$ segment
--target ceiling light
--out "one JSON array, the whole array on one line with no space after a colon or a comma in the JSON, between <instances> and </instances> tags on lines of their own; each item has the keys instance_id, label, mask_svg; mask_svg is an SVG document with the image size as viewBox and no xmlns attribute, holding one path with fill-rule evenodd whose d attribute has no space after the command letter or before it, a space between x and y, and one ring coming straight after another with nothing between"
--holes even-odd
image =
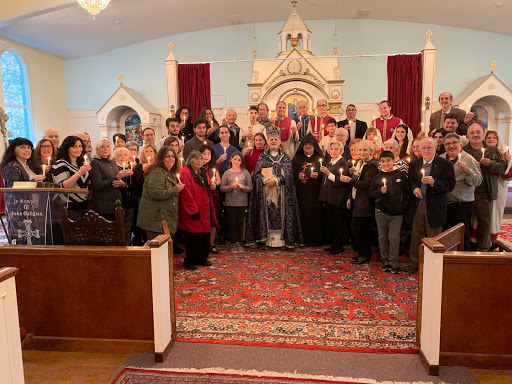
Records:
<instances>
[{"instance_id":1,"label":"ceiling light","mask_svg":"<svg viewBox=\"0 0 512 384\"><path fill-rule=\"evenodd\" d=\"M94 20L96 15L107 7L111 0L77 0L79 5L83 8L87 10L93 17Z\"/></svg>"}]
</instances>

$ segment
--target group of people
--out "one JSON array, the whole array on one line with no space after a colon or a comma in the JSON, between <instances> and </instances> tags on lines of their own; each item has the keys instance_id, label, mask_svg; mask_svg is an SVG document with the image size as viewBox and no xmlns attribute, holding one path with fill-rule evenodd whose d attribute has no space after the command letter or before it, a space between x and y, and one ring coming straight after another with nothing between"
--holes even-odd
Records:
<instances>
[{"instance_id":1,"label":"group of people","mask_svg":"<svg viewBox=\"0 0 512 384\"><path fill-rule=\"evenodd\" d=\"M330 254L340 254L349 244L357 253L352 263L359 265L367 264L372 256L372 243L379 246L383 271L399 274L398 257L401 250L409 248L411 273L418 269L418 251L422 236L431 237L460 222L465 224L465 249L488 250L499 231L505 204L508 178L512 176L509 148L503 148L497 132L485 129L474 115L451 106L453 98L448 92L438 97L442 109L431 116L428 136L422 132L415 137L409 127L399 118L392 115L390 102L382 101L379 106L381 116L373 120L370 127L356 118L357 109L352 103L346 107L346 119L338 122L329 115L327 101L318 99L316 115L308 114L309 107L306 101L297 101L295 118L288 117L286 102L277 102L275 118L270 117L267 104L249 107L249 125L238 127L236 111L229 109L219 124L210 107L203 108L198 119L193 120L189 108L182 105L166 123L168 135L157 141L155 131L149 127L143 130L143 147L119 133L111 139L102 136L93 146L87 133L76 132L61 141L56 130L47 130L34 149L30 140L21 137L12 140L2 160L2 173L6 187L11 187L15 181L50 181L65 188L90 190L90 196L82 193L59 195L66 201L71 219L77 220L91 208L107 220L115 220L116 200L122 201L127 244L140 245L162 233L162 220L166 221L176 244L185 241L184 267L188 269L212 265L208 255L218 253L217 244L230 243L233 252L239 252L243 246L288 248L327 245Z\"/></svg>"}]
</instances>

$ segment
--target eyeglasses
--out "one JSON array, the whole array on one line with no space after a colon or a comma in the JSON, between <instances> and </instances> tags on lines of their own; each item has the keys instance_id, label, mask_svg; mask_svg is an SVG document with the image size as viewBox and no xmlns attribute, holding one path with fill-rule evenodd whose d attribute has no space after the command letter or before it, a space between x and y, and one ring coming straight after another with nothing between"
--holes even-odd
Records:
<instances>
[{"instance_id":1,"label":"eyeglasses","mask_svg":"<svg viewBox=\"0 0 512 384\"><path fill-rule=\"evenodd\" d=\"M459 143L459 141L452 141L450 142L444 142L445 147L446 146L455 145Z\"/></svg>"},{"instance_id":2,"label":"eyeglasses","mask_svg":"<svg viewBox=\"0 0 512 384\"><path fill-rule=\"evenodd\" d=\"M53 146L51 145L41 145L41 148L53 148Z\"/></svg>"},{"instance_id":3,"label":"eyeglasses","mask_svg":"<svg viewBox=\"0 0 512 384\"><path fill-rule=\"evenodd\" d=\"M317 104L317 107L327 107L327 104Z\"/></svg>"}]
</instances>

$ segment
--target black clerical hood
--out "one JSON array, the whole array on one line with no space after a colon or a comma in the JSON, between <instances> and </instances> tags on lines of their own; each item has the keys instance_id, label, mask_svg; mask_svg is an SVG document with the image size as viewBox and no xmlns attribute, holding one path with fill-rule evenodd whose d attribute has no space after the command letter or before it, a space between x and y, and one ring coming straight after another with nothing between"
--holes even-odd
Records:
<instances>
[{"instance_id":1,"label":"black clerical hood","mask_svg":"<svg viewBox=\"0 0 512 384\"><path fill-rule=\"evenodd\" d=\"M298 154L305 156L303 149L304 144L313 144L314 146L314 153L316 153L319 157L323 157L324 156L321 150L315 137L310 133L307 133L309 134L305 135L303 139L302 139L296 152L296 156Z\"/></svg>"}]
</instances>

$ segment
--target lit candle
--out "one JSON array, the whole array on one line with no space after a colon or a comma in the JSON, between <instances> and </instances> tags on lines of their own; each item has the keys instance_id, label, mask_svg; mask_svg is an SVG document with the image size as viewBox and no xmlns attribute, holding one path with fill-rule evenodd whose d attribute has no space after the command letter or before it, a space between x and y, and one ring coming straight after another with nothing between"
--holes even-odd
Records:
<instances>
[{"instance_id":1,"label":"lit candle","mask_svg":"<svg viewBox=\"0 0 512 384\"><path fill-rule=\"evenodd\" d=\"M482 158L486 157L485 156L485 148L482 148Z\"/></svg>"},{"instance_id":2,"label":"lit candle","mask_svg":"<svg viewBox=\"0 0 512 384\"><path fill-rule=\"evenodd\" d=\"M213 167L213 177L215 180L216 171L215 167L214 169Z\"/></svg>"},{"instance_id":3,"label":"lit candle","mask_svg":"<svg viewBox=\"0 0 512 384\"><path fill-rule=\"evenodd\" d=\"M312 175L314 171L314 167L312 166L311 166L311 173Z\"/></svg>"},{"instance_id":4,"label":"lit candle","mask_svg":"<svg viewBox=\"0 0 512 384\"><path fill-rule=\"evenodd\" d=\"M181 165L182 168L184 164L184 158L182 157L180 157Z\"/></svg>"},{"instance_id":5,"label":"lit candle","mask_svg":"<svg viewBox=\"0 0 512 384\"><path fill-rule=\"evenodd\" d=\"M123 168L123 172L125 169L126 164L124 163L122 164Z\"/></svg>"},{"instance_id":6,"label":"lit candle","mask_svg":"<svg viewBox=\"0 0 512 384\"><path fill-rule=\"evenodd\" d=\"M374 116L372 116L372 120L375 120L376 117Z\"/></svg>"},{"instance_id":7,"label":"lit candle","mask_svg":"<svg viewBox=\"0 0 512 384\"><path fill-rule=\"evenodd\" d=\"M468 106L468 112L471 112L471 108L472 106L470 103Z\"/></svg>"},{"instance_id":8,"label":"lit candle","mask_svg":"<svg viewBox=\"0 0 512 384\"><path fill-rule=\"evenodd\" d=\"M350 121L349 119L348 124L351 125L352 123L351 119Z\"/></svg>"},{"instance_id":9,"label":"lit candle","mask_svg":"<svg viewBox=\"0 0 512 384\"><path fill-rule=\"evenodd\" d=\"M409 156L407 159L408 164L409 162L410 164L411 159Z\"/></svg>"},{"instance_id":10,"label":"lit candle","mask_svg":"<svg viewBox=\"0 0 512 384\"><path fill-rule=\"evenodd\" d=\"M133 159L134 164L136 161L136 157L134 154Z\"/></svg>"},{"instance_id":11,"label":"lit candle","mask_svg":"<svg viewBox=\"0 0 512 384\"><path fill-rule=\"evenodd\" d=\"M339 171L340 171L340 176L344 175L343 174L343 170L341 167Z\"/></svg>"},{"instance_id":12,"label":"lit candle","mask_svg":"<svg viewBox=\"0 0 512 384\"><path fill-rule=\"evenodd\" d=\"M422 168L421 171L423 177L425 177L425 169Z\"/></svg>"},{"instance_id":13,"label":"lit candle","mask_svg":"<svg viewBox=\"0 0 512 384\"><path fill-rule=\"evenodd\" d=\"M320 167L322 167L322 160L320 157L319 161L320 163Z\"/></svg>"},{"instance_id":14,"label":"lit candle","mask_svg":"<svg viewBox=\"0 0 512 384\"><path fill-rule=\"evenodd\" d=\"M181 183L180 176L180 174L179 173L175 174L177 175L178 182Z\"/></svg>"},{"instance_id":15,"label":"lit candle","mask_svg":"<svg viewBox=\"0 0 512 384\"><path fill-rule=\"evenodd\" d=\"M461 159L461 153L459 153L458 156L458 160L460 163Z\"/></svg>"},{"instance_id":16,"label":"lit candle","mask_svg":"<svg viewBox=\"0 0 512 384\"><path fill-rule=\"evenodd\" d=\"M251 147L251 143L249 140L248 142L248 148L253 148Z\"/></svg>"},{"instance_id":17,"label":"lit candle","mask_svg":"<svg viewBox=\"0 0 512 384\"><path fill-rule=\"evenodd\" d=\"M225 147L223 147L224 151L224 154L228 153L227 152L227 148Z\"/></svg>"},{"instance_id":18,"label":"lit candle","mask_svg":"<svg viewBox=\"0 0 512 384\"><path fill-rule=\"evenodd\" d=\"M48 157L48 167L50 165L51 157Z\"/></svg>"},{"instance_id":19,"label":"lit candle","mask_svg":"<svg viewBox=\"0 0 512 384\"><path fill-rule=\"evenodd\" d=\"M225 110L225 119L227 115L227 110Z\"/></svg>"},{"instance_id":20,"label":"lit candle","mask_svg":"<svg viewBox=\"0 0 512 384\"><path fill-rule=\"evenodd\" d=\"M355 166L355 161L356 160L352 159L352 164L354 168Z\"/></svg>"},{"instance_id":21,"label":"lit candle","mask_svg":"<svg viewBox=\"0 0 512 384\"><path fill-rule=\"evenodd\" d=\"M89 159L85 154L84 157L84 165L90 165Z\"/></svg>"},{"instance_id":22,"label":"lit candle","mask_svg":"<svg viewBox=\"0 0 512 384\"><path fill-rule=\"evenodd\" d=\"M207 141L206 140L203 142L205 146L206 144L207 146Z\"/></svg>"},{"instance_id":23,"label":"lit candle","mask_svg":"<svg viewBox=\"0 0 512 384\"><path fill-rule=\"evenodd\" d=\"M386 187L386 178L383 178L382 182L383 180L383 186Z\"/></svg>"},{"instance_id":24,"label":"lit candle","mask_svg":"<svg viewBox=\"0 0 512 384\"><path fill-rule=\"evenodd\" d=\"M44 164L43 163L42 170L42 174L44 177L45 173L45 169L46 165Z\"/></svg>"},{"instance_id":25,"label":"lit candle","mask_svg":"<svg viewBox=\"0 0 512 384\"><path fill-rule=\"evenodd\" d=\"M509 152L509 148L507 145L505 148L505 152Z\"/></svg>"},{"instance_id":26,"label":"lit candle","mask_svg":"<svg viewBox=\"0 0 512 384\"><path fill-rule=\"evenodd\" d=\"M185 137L183 134L181 137L182 142L183 140L184 142Z\"/></svg>"},{"instance_id":27,"label":"lit candle","mask_svg":"<svg viewBox=\"0 0 512 384\"><path fill-rule=\"evenodd\" d=\"M150 163L151 159L151 157L148 157L148 165Z\"/></svg>"},{"instance_id":28,"label":"lit candle","mask_svg":"<svg viewBox=\"0 0 512 384\"><path fill-rule=\"evenodd\" d=\"M132 162L130 162L130 168L133 169L134 167L134 163Z\"/></svg>"},{"instance_id":29,"label":"lit candle","mask_svg":"<svg viewBox=\"0 0 512 384\"><path fill-rule=\"evenodd\" d=\"M240 182L239 181L239 179L237 176L235 179L236 183Z\"/></svg>"}]
</instances>

